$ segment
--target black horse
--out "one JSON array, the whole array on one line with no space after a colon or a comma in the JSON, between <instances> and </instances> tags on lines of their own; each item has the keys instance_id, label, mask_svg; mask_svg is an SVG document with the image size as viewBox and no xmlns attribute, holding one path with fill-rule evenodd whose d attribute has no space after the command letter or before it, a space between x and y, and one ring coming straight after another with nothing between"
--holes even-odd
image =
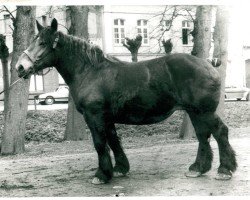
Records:
<instances>
[{"instance_id":1,"label":"black horse","mask_svg":"<svg viewBox=\"0 0 250 200\"><path fill-rule=\"evenodd\" d=\"M220 78L218 72L209 62L187 54L174 54L146 61L135 63L122 62L117 59L106 58L100 48L89 44L85 41L76 37L70 36L57 31L58 22L54 18L50 27L43 28L37 21L39 33L28 48L20 57L16 66L20 77L28 78L31 74L48 67L55 66L70 88L71 93L78 111L82 113L91 132L95 148L98 154L99 166L92 183L96 184L107 183L114 176L125 175L129 170L129 162L121 146L114 123L142 125L160 122L170 116L175 110L180 109L186 110L190 117L196 132L199 143L198 153L195 161L189 168L188 176L196 177L210 170L213 156L208 140L212 134L218 143L220 158L220 163L217 179L230 179L237 166L235 154L228 140L228 128L215 112L220 98ZM115 159L115 165L113 168L107 145L112 149Z\"/></svg>"}]
</instances>

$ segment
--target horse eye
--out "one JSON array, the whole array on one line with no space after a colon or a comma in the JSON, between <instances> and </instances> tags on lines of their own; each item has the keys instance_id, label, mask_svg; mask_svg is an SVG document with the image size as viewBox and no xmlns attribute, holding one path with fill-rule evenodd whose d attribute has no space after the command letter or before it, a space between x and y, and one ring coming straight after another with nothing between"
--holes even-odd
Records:
<instances>
[{"instance_id":1,"label":"horse eye","mask_svg":"<svg viewBox=\"0 0 250 200\"><path fill-rule=\"evenodd\" d=\"M43 46L47 44L44 42L40 42L40 44L38 45Z\"/></svg>"}]
</instances>

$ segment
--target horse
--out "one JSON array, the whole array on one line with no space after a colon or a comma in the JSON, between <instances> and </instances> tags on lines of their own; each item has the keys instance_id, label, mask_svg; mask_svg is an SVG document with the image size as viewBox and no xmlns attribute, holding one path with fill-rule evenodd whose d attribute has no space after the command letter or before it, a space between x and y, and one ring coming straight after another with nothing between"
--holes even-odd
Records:
<instances>
[{"instance_id":1,"label":"horse","mask_svg":"<svg viewBox=\"0 0 250 200\"><path fill-rule=\"evenodd\" d=\"M186 177L198 177L207 172L211 169L213 155L209 140L212 134L218 144L219 150L220 162L216 179L229 180L237 167L235 152L228 141L228 128L216 113L216 109L220 98L221 82L219 74L215 68L207 61L188 54L176 53L145 61L134 63L125 62L111 57L107 58L100 48L76 37L64 34L58 30L57 20L53 19L50 26L44 27L36 21L38 33L30 45L20 56L16 65L18 76L27 79L33 74L45 68L54 66L64 79L69 88L77 109L83 116L91 132L93 142L98 158L98 168L92 180L92 184L104 184L110 182L113 177L125 176L129 173L130 165L116 131L115 123L125 124L142 125L156 123L164 120L177 110L185 110L189 115L195 130L199 143L196 159L187 172ZM109 149L113 151L115 162L114 167L111 161Z\"/></svg>"}]
</instances>

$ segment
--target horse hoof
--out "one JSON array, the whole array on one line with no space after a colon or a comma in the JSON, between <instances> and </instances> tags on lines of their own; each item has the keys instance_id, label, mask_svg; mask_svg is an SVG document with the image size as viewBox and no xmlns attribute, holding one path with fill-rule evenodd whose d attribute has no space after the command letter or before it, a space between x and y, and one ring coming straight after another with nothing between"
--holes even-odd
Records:
<instances>
[{"instance_id":1,"label":"horse hoof","mask_svg":"<svg viewBox=\"0 0 250 200\"><path fill-rule=\"evenodd\" d=\"M193 178L200 177L201 176L201 172L191 171L189 171L184 174L186 175L184 176Z\"/></svg>"},{"instance_id":2,"label":"horse hoof","mask_svg":"<svg viewBox=\"0 0 250 200\"><path fill-rule=\"evenodd\" d=\"M92 184L96 185L105 184L105 182L104 181L99 179L98 177L94 177L92 181Z\"/></svg>"},{"instance_id":3,"label":"horse hoof","mask_svg":"<svg viewBox=\"0 0 250 200\"><path fill-rule=\"evenodd\" d=\"M127 173L123 174L125 173L118 172L114 172L113 175L113 177L124 177L128 175Z\"/></svg>"},{"instance_id":4,"label":"horse hoof","mask_svg":"<svg viewBox=\"0 0 250 200\"><path fill-rule=\"evenodd\" d=\"M232 177L232 175L220 173L218 173L215 178L217 180L230 180Z\"/></svg>"}]
</instances>

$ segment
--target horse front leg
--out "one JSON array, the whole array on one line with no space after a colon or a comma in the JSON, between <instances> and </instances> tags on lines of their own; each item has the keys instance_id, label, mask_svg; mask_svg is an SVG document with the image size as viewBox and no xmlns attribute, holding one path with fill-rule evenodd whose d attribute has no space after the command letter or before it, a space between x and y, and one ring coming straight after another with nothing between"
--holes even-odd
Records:
<instances>
[{"instance_id":1,"label":"horse front leg","mask_svg":"<svg viewBox=\"0 0 250 200\"><path fill-rule=\"evenodd\" d=\"M106 131L107 126L105 122L105 118L102 112L94 112L94 113L87 110L85 113L85 119L88 126L91 132L95 149L96 149L98 156L98 160L99 166L94 178L92 181L93 184L101 184L106 183L112 178L113 174L113 168L107 144Z\"/></svg>"},{"instance_id":2,"label":"horse front leg","mask_svg":"<svg viewBox=\"0 0 250 200\"><path fill-rule=\"evenodd\" d=\"M114 123L110 123L108 127L107 134L108 143L114 154L115 160L115 164L113 172L114 172L114 177L119 177L127 175L127 172L128 174L130 168L128 158L127 160L126 154L125 154L121 145L120 139L117 134Z\"/></svg>"}]
</instances>

